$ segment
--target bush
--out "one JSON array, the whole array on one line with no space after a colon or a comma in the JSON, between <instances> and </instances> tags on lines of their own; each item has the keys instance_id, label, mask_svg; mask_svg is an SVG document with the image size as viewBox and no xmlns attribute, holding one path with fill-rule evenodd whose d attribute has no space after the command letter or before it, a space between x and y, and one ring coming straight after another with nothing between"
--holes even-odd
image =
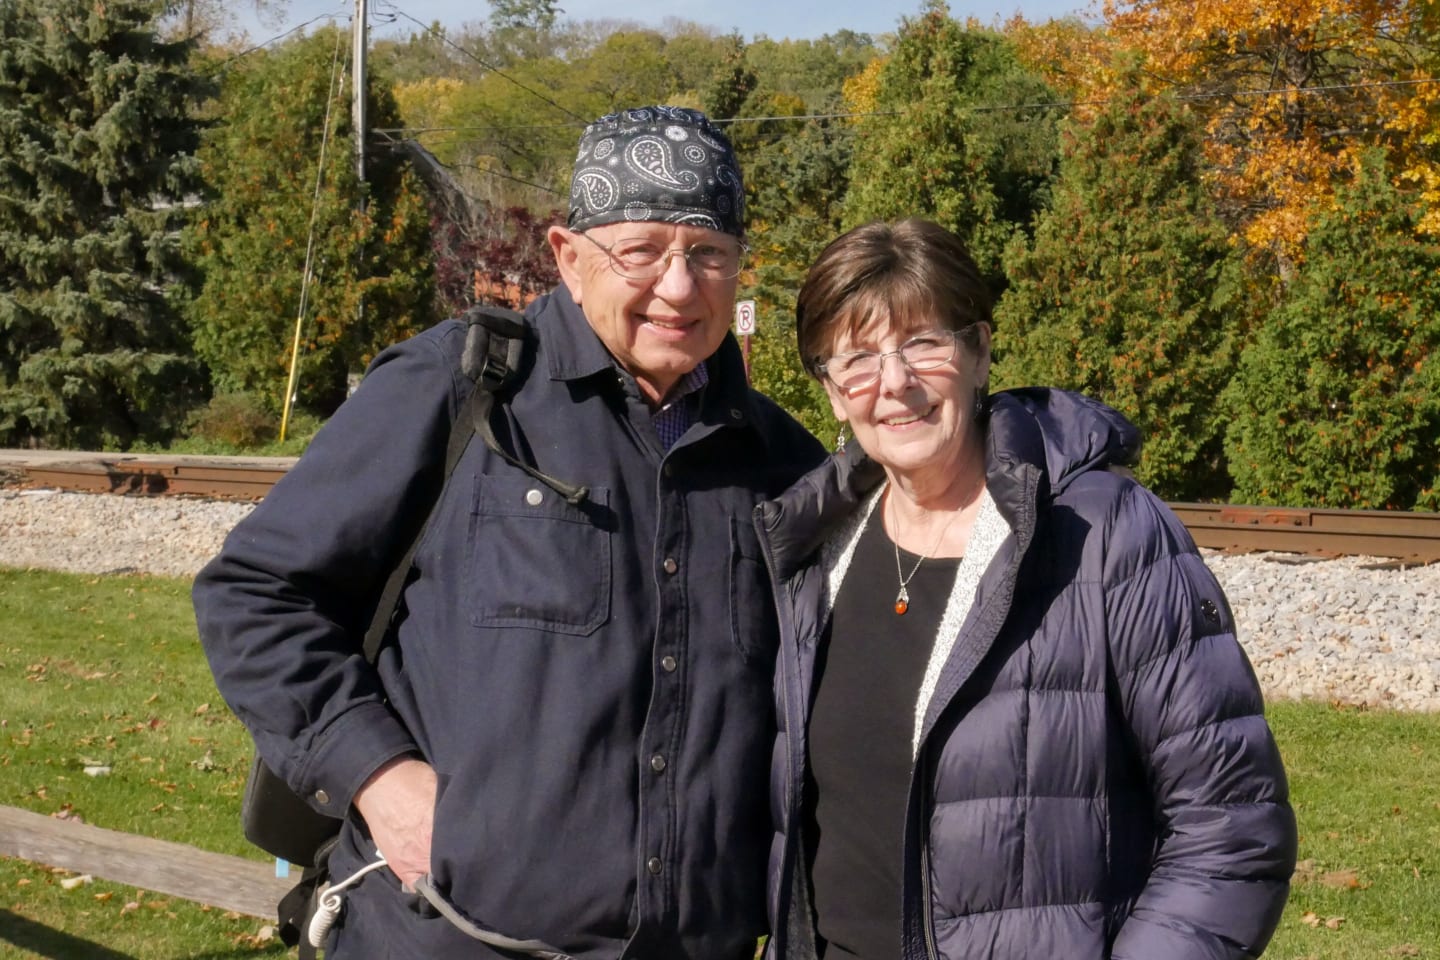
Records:
<instances>
[{"instance_id":1,"label":"bush","mask_svg":"<svg viewBox=\"0 0 1440 960\"><path fill-rule=\"evenodd\" d=\"M1440 244L1416 235L1423 210L1389 183L1382 154L1367 157L1353 184L1336 192L1335 208L1321 213L1305 244L1305 260L1283 298L1242 353L1239 369L1224 398L1230 420L1225 443L1238 501L1255 503L1354 509L1436 509L1440 501Z\"/></svg>"},{"instance_id":2,"label":"bush","mask_svg":"<svg viewBox=\"0 0 1440 960\"><path fill-rule=\"evenodd\" d=\"M257 448L269 443L279 435L279 420L257 396L246 393L228 393L215 396L206 407L197 412L190 424L190 434L199 440L220 444L242 450Z\"/></svg>"}]
</instances>

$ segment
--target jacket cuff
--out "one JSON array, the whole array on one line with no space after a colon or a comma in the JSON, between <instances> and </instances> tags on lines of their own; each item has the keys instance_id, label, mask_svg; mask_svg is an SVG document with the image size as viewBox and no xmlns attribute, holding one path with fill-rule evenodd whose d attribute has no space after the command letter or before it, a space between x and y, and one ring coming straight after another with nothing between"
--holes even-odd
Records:
<instances>
[{"instance_id":1,"label":"jacket cuff","mask_svg":"<svg viewBox=\"0 0 1440 960\"><path fill-rule=\"evenodd\" d=\"M361 703L345 713L313 740L299 767L299 795L318 812L337 818L345 818L355 794L378 768L397 756L419 752L414 740L386 705L376 702Z\"/></svg>"}]
</instances>

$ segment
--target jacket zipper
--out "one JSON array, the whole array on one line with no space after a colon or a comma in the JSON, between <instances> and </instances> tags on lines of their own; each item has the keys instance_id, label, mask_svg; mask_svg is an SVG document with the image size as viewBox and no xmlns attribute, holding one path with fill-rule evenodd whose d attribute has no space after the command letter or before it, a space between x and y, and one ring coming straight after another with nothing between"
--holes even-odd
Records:
<instances>
[{"instance_id":1,"label":"jacket zipper","mask_svg":"<svg viewBox=\"0 0 1440 960\"><path fill-rule=\"evenodd\" d=\"M922 817L920 828L920 858L922 897L922 927L927 955L932 960L938 960L939 956L933 926L932 894L930 873L929 834L929 818L927 814ZM930 794L929 774L927 769L922 765L921 802L922 811L927 807L927 799Z\"/></svg>"}]
</instances>

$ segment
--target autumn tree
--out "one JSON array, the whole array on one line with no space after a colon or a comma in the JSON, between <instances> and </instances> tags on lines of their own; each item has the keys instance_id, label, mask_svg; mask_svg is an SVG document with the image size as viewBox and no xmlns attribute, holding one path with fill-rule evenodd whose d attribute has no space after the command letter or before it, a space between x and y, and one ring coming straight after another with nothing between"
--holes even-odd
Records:
<instances>
[{"instance_id":1,"label":"autumn tree","mask_svg":"<svg viewBox=\"0 0 1440 960\"><path fill-rule=\"evenodd\" d=\"M348 92L339 84L346 35L328 28L269 52L257 53L232 66L225 80L217 122L199 155L217 192L190 234L191 247L205 279L191 313L197 351L209 367L217 391L259 394L276 410L283 405L297 316L303 331L297 395L302 407L325 414L344 398L347 373L360 369L377 350L433 321L428 215L424 194L401 158L385 150L371 151L363 184L355 168ZM398 126L395 104L374 74L367 110L376 126ZM312 279L301 289L307 265Z\"/></svg>"},{"instance_id":2,"label":"autumn tree","mask_svg":"<svg viewBox=\"0 0 1440 960\"><path fill-rule=\"evenodd\" d=\"M1320 210L1306 241L1302 263L1281 304L1267 317L1244 352L1225 401L1230 424L1225 440L1237 499L1243 502L1338 508L1440 509L1440 243L1416 237L1416 228L1424 213L1414 194L1397 190L1380 151L1363 154L1351 183L1340 186L1333 205Z\"/></svg>"},{"instance_id":3,"label":"autumn tree","mask_svg":"<svg viewBox=\"0 0 1440 960\"><path fill-rule=\"evenodd\" d=\"M1035 75L1020 65L1012 45L1000 34L954 21L940 0L934 0L922 16L904 21L892 53L846 86L851 109L860 114L846 203L846 225L917 214L935 220L963 237L987 278L999 288L1005 282L1000 266L1003 249L1014 233L1027 227L1042 204L1055 160L1055 95Z\"/></svg>"},{"instance_id":4,"label":"autumn tree","mask_svg":"<svg viewBox=\"0 0 1440 960\"><path fill-rule=\"evenodd\" d=\"M1416 225L1433 233L1440 228L1440 154L1433 131L1440 122L1440 84L1433 83L1440 58L1440 5L1404 0L1341 0L1323 4L1302 0L1217 0L1201 4L1176 0L1107 0L1104 7L1110 33L1120 47L1144 54L1147 69L1193 100L1205 119L1215 190L1223 212L1252 250L1274 256L1283 275L1302 246L1311 218L1353 167L1360 152L1375 144L1388 148L1397 182L1419 187L1431 208Z\"/></svg>"},{"instance_id":5,"label":"autumn tree","mask_svg":"<svg viewBox=\"0 0 1440 960\"><path fill-rule=\"evenodd\" d=\"M80 0L6 0L0 4L0 332L0 444L126 448L139 441L162 441L173 435L202 384L179 311L191 287L177 237L186 204L200 188L199 169L193 158L199 135L191 110L204 88L187 67L191 43L162 41L156 32L157 5L143 0L112 0L103 6Z\"/></svg>"},{"instance_id":6,"label":"autumn tree","mask_svg":"<svg viewBox=\"0 0 1440 960\"><path fill-rule=\"evenodd\" d=\"M1122 411L1142 429L1146 439L1138 476L1171 499L1206 499L1224 495L1228 483L1221 459L1223 414L1215 399L1226 384L1244 314L1236 259L1200 182L1201 146L1194 117L1171 97L1149 95L1132 74L1132 88L1089 122L1067 121L1052 206L1040 217L1032 243L1019 238L1008 251L1007 266L1012 283L996 308L996 384L1060 386L1088 393Z\"/></svg>"}]
</instances>

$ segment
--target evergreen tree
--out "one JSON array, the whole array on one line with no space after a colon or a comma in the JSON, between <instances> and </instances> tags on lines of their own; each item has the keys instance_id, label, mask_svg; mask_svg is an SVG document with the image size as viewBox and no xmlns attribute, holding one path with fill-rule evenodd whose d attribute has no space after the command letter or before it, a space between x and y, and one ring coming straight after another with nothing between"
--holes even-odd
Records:
<instances>
[{"instance_id":1,"label":"evergreen tree","mask_svg":"<svg viewBox=\"0 0 1440 960\"><path fill-rule=\"evenodd\" d=\"M903 22L893 53L860 80L846 85L853 110L867 115L858 122L845 216L846 226L913 215L934 220L961 235L988 281L999 291L1005 283L1001 263L1004 246L1017 230L1025 230L1042 205L1055 162L1057 109L1051 106L1058 98L1038 76L1021 66L1013 44L999 33L965 26L950 18L942 0L932 0L925 15Z\"/></svg>"},{"instance_id":2,"label":"evergreen tree","mask_svg":"<svg viewBox=\"0 0 1440 960\"><path fill-rule=\"evenodd\" d=\"M305 294L297 398L300 405L323 416L345 397L347 373L359 370L380 348L428 325L434 319L428 207L419 183L398 154L371 147L363 185L355 169L349 94L340 88L346 38L332 28L237 63L226 76L217 113L222 120L209 132L200 156L218 193L189 236L205 281L191 311L196 350L208 366L217 392L256 394L277 410L283 406L308 249L313 278ZM372 84L367 111L376 127L399 127L396 108L382 81Z\"/></svg>"},{"instance_id":3,"label":"evergreen tree","mask_svg":"<svg viewBox=\"0 0 1440 960\"><path fill-rule=\"evenodd\" d=\"M1216 399L1229 377L1237 329L1244 325L1238 263L1199 180L1200 140L1189 112L1171 99L1146 94L1133 76L1126 95L1116 97L1091 123L1067 122L1052 207L1039 218L1033 242L1016 241L1006 253L1011 284L996 309L997 383L1058 386L1083 391L1119 409L1142 429L1146 441L1138 476L1171 500L1222 498L1229 483L1221 461L1223 418Z\"/></svg>"},{"instance_id":4,"label":"evergreen tree","mask_svg":"<svg viewBox=\"0 0 1440 960\"><path fill-rule=\"evenodd\" d=\"M1417 237L1415 228L1426 210L1396 187L1381 150L1365 154L1354 182L1337 190L1334 205L1317 214L1295 279L1244 352L1226 400L1231 420L1225 439L1238 501L1332 508L1440 509L1440 243Z\"/></svg>"},{"instance_id":5,"label":"evergreen tree","mask_svg":"<svg viewBox=\"0 0 1440 960\"><path fill-rule=\"evenodd\" d=\"M752 271L746 275L754 280L741 293L757 301L758 330L753 340L751 367L753 384L788 410L823 441L834 437L838 427L823 389L801 366L795 337L794 302L808 269L826 245L841 232L842 209L853 138L840 122L771 120L756 125L756 132L740 141L745 168ZM782 116L785 111L773 100L755 110L763 116ZM829 103L819 112L838 112L836 103ZM803 112L797 100L789 113Z\"/></svg>"},{"instance_id":6,"label":"evergreen tree","mask_svg":"<svg viewBox=\"0 0 1440 960\"><path fill-rule=\"evenodd\" d=\"M198 191L197 128L191 112L203 89L186 67L192 44L161 41L154 30L160 6L147 0L6 0L0 4L0 444L129 448L136 441L163 441L174 433L204 380L192 358L179 309L188 291L177 238L185 202Z\"/></svg>"}]
</instances>

